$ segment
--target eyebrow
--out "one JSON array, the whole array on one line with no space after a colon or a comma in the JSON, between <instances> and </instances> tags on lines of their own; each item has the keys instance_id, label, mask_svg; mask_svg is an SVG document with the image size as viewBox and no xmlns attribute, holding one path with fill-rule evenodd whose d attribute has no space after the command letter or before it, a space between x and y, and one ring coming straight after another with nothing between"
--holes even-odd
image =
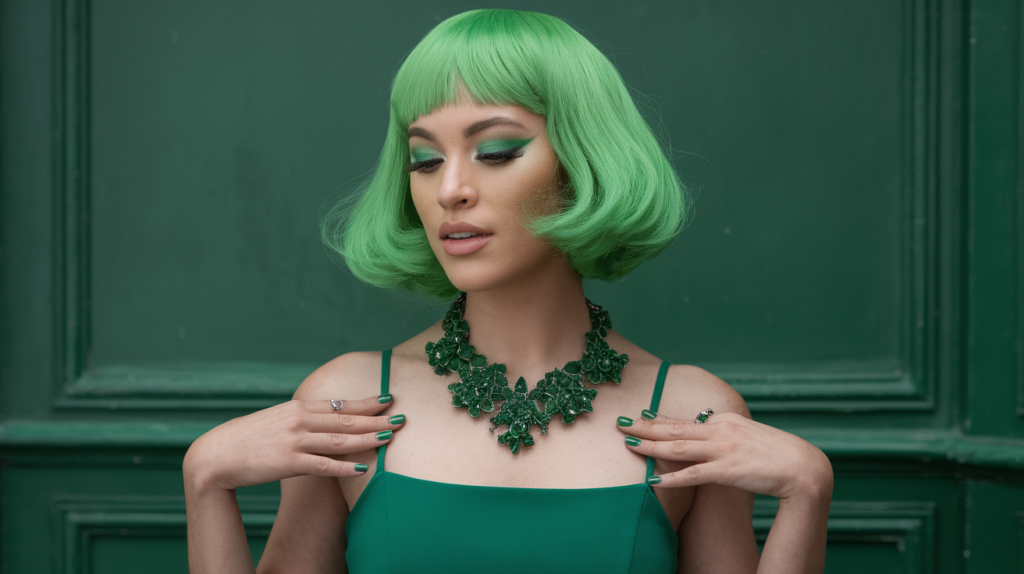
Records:
<instances>
[{"instance_id":1,"label":"eyebrow","mask_svg":"<svg viewBox=\"0 0 1024 574\"><path fill-rule=\"evenodd\" d=\"M479 121L467 127L463 132L464 137L468 138L479 132L496 125L508 125L525 129L525 126L509 118L503 117L495 117L488 119ZM422 128L414 127L408 129L408 137L418 136L431 141L435 141L434 135L430 132Z\"/></svg>"}]
</instances>

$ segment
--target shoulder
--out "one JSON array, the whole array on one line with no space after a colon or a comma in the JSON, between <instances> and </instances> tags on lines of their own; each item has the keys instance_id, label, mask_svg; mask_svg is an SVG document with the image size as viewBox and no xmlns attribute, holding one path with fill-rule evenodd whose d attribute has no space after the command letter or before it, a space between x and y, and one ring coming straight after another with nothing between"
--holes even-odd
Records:
<instances>
[{"instance_id":1,"label":"shoulder","mask_svg":"<svg viewBox=\"0 0 1024 574\"><path fill-rule=\"evenodd\" d=\"M382 359L382 353L378 351L369 352L352 352L338 356L309 374L295 392L292 398L302 400L335 399L356 399L379 394Z\"/></svg>"},{"instance_id":2,"label":"shoulder","mask_svg":"<svg viewBox=\"0 0 1024 574\"><path fill-rule=\"evenodd\" d=\"M750 419L750 412L741 395L728 383L711 373L697 366L680 364L671 366L667 373L659 412L673 418L692 419L702 410L710 408L716 413L734 412Z\"/></svg>"},{"instance_id":3,"label":"shoulder","mask_svg":"<svg viewBox=\"0 0 1024 574\"><path fill-rule=\"evenodd\" d=\"M696 365L674 364L669 367L664 384L658 412L666 416L688 420L692 420L704 409L710 408L716 413L734 412L750 419L750 414L744 400L734 388L722 379ZM651 381L652 386L656 374L663 360L641 348L613 330L609 334L607 340L612 347L629 355L630 359L626 369L631 371L638 381Z\"/></svg>"},{"instance_id":4,"label":"shoulder","mask_svg":"<svg viewBox=\"0 0 1024 574\"><path fill-rule=\"evenodd\" d=\"M357 399L380 394L382 370L382 351L370 351L368 352L352 352L341 355L318 368L304 380L293 395L294 399L314 400L323 399ZM429 368L423 350L427 341L437 340L442 333L439 322L426 330L393 348L390 364L391 378L394 379L396 371L400 373L406 371L411 367L420 369Z\"/></svg>"}]
</instances>

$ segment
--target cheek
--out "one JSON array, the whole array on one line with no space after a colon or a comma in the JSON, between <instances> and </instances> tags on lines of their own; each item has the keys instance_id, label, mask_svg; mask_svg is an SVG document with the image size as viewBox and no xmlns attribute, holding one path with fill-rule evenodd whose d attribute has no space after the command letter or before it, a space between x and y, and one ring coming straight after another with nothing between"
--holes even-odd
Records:
<instances>
[{"instance_id":1,"label":"cheek","mask_svg":"<svg viewBox=\"0 0 1024 574\"><path fill-rule=\"evenodd\" d=\"M410 196L417 212L421 220L425 223L430 219L431 214L429 197L425 189L419 189L419 186L410 185Z\"/></svg>"},{"instance_id":2,"label":"cheek","mask_svg":"<svg viewBox=\"0 0 1024 574\"><path fill-rule=\"evenodd\" d=\"M435 234L428 231L432 229L436 229L439 224L438 217L438 205L435 198L434 199L422 189L418 190L411 186L410 189L410 195L415 209L424 228L424 231L431 248L436 254L440 248L441 250L440 241Z\"/></svg>"},{"instance_id":3,"label":"cheek","mask_svg":"<svg viewBox=\"0 0 1024 574\"><path fill-rule=\"evenodd\" d=\"M533 217L545 216L556 213L562 209L563 198L557 164L546 162L543 166L532 173L530 177L522 180L518 188L524 190L517 199L519 210Z\"/></svg>"}]
</instances>

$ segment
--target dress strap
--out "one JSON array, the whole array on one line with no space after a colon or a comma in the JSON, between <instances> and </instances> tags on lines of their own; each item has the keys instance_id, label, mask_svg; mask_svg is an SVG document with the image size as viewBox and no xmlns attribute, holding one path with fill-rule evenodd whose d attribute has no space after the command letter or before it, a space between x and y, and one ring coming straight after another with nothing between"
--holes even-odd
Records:
<instances>
[{"instance_id":1,"label":"dress strap","mask_svg":"<svg viewBox=\"0 0 1024 574\"><path fill-rule=\"evenodd\" d=\"M389 393L390 361L392 353L391 348L382 352L381 381L381 395ZM660 386L657 393L660 397Z\"/></svg>"},{"instance_id":2,"label":"dress strap","mask_svg":"<svg viewBox=\"0 0 1024 574\"><path fill-rule=\"evenodd\" d=\"M670 363L664 360L659 369L649 411L657 412L659 407L665 379ZM647 468L646 477L648 478L654 475L655 459L648 456L647 463Z\"/></svg>"},{"instance_id":3,"label":"dress strap","mask_svg":"<svg viewBox=\"0 0 1024 574\"><path fill-rule=\"evenodd\" d=\"M382 352L381 377L381 395L389 393L390 361L393 350L389 349ZM377 465L375 470L375 474L383 472L384 468L386 445L383 445L378 448L378 456Z\"/></svg>"},{"instance_id":4,"label":"dress strap","mask_svg":"<svg viewBox=\"0 0 1024 574\"><path fill-rule=\"evenodd\" d=\"M651 411L656 412L659 407L664 384L664 383L670 363L666 361L663 361L660 367L652 397L650 408Z\"/></svg>"}]
</instances>

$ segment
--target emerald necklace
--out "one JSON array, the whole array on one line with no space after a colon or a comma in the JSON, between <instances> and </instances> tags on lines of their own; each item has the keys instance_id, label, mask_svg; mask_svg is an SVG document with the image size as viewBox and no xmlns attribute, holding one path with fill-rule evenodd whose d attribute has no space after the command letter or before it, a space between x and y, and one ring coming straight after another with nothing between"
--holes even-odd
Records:
<instances>
[{"instance_id":1,"label":"emerald necklace","mask_svg":"<svg viewBox=\"0 0 1024 574\"><path fill-rule=\"evenodd\" d=\"M442 322L444 334L439 341L425 344L428 361L438 375L444 376L451 372L457 373L461 379L447 387L453 395L452 404L456 407L467 407L471 416L478 417L481 412L493 412L496 403L503 402L497 415L491 418L491 433L500 426L507 425L509 429L498 436L498 443L507 446L514 455L524 446L533 446L534 438L530 432L531 426L537 425L545 435L553 415L561 412L563 424L572 424L579 414L593 411L592 401L599 391L584 386L584 379L596 385L610 380L617 384L621 383L621 371L629 360L627 354L619 354L604 340L612 325L608 313L587 300L592 330L586 334L586 347L582 358L550 372L529 392L525 378L520 377L512 389L505 375L507 366L500 363L488 365L486 357L477 353L469 341L469 326L463 317L466 294L462 293L452 304ZM546 403L543 411L538 408L537 401Z\"/></svg>"}]
</instances>

